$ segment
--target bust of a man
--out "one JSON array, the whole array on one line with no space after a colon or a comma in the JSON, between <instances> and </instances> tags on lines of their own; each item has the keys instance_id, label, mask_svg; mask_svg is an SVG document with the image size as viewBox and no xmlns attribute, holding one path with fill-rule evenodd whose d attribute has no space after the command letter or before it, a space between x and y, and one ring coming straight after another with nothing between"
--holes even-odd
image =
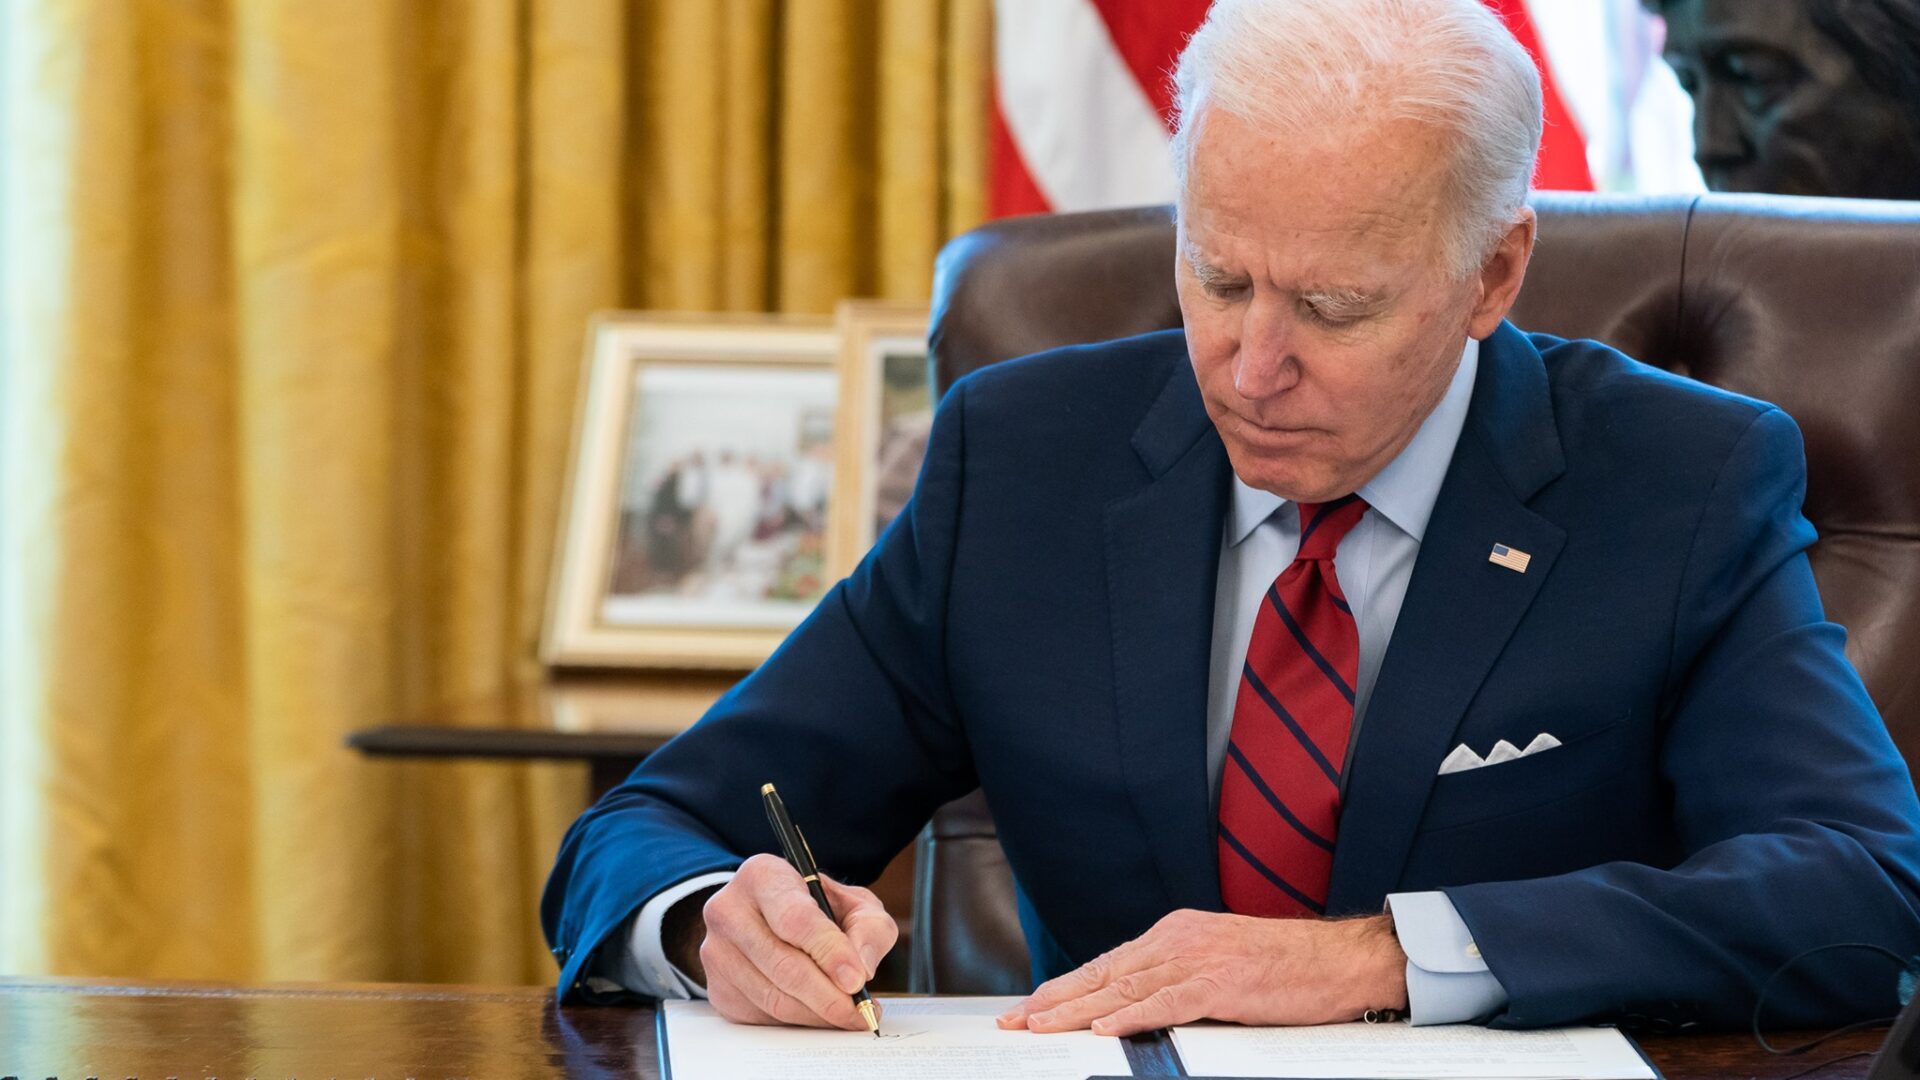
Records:
<instances>
[{"instance_id":1,"label":"bust of a man","mask_svg":"<svg viewBox=\"0 0 1920 1080\"><path fill-rule=\"evenodd\" d=\"M1713 190L1906 199L1920 198L1920 0L1644 0L1668 25L1666 56L1696 104L1696 159Z\"/></svg>"}]
</instances>

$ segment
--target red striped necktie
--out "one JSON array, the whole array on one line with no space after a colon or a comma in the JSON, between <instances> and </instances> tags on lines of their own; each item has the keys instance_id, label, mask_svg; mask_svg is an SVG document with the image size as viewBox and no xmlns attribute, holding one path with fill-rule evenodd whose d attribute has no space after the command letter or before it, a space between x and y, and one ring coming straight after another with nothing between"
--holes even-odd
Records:
<instances>
[{"instance_id":1,"label":"red striped necktie","mask_svg":"<svg viewBox=\"0 0 1920 1080\"><path fill-rule=\"evenodd\" d=\"M1325 910L1340 806L1340 780L1352 723L1359 652L1356 623L1335 574L1334 557L1340 541L1369 508L1356 494L1322 504L1300 503L1301 537L1298 555L1267 590L1254 624L1240 681L1221 785L1218 852L1222 897L1229 912L1261 916L1318 916Z\"/></svg>"}]
</instances>

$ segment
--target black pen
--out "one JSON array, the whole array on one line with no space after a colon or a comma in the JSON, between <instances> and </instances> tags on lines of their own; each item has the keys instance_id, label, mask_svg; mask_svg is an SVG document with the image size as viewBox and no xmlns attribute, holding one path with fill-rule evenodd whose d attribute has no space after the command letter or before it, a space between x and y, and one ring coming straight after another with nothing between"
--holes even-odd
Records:
<instances>
[{"instance_id":1,"label":"black pen","mask_svg":"<svg viewBox=\"0 0 1920 1080\"><path fill-rule=\"evenodd\" d=\"M786 858L804 880L822 912L837 926L838 921L819 878L818 870L805 839L789 816L773 784L767 782L762 788L763 801L768 819L779 839ZM878 1038L879 1028L875 1006L866 988L863 984L851 997L855 1006L874 1035Z\"/></svg>"}]
</instances>

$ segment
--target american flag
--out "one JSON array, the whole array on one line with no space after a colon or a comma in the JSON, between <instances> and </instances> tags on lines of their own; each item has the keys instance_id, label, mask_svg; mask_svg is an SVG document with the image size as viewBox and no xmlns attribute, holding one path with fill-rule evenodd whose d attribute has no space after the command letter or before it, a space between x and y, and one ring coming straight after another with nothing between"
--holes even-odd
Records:
<instances>
[{"instance_id":1,"label":"american flag","mask_svg":"<svg viewBox=\"0 0 1920 1080\"><path fill-rule=\"evenodd\" d=\"M1494 544L1489 558L1490 562L1520 573L1525 573L1531 560L1530 553L1514 549L1502 544Z\"/></svg>"}]
</instances>

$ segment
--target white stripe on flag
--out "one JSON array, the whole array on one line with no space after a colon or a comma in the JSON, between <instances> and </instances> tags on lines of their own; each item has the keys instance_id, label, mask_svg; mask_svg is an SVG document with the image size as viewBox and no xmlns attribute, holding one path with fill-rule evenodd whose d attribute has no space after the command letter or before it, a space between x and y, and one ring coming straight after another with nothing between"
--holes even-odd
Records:
<instances>
[{"instance_id":1,"label":"white stripe on flag","mask_svg":"<svg viewBox=\"0 0 1920 1080\"><path fill-rule=\"evenodd\" d=\"M1637 0L1597 0L1578 4L1561 0L1524 0L1561 96L1587 140L1587 161L1598 190L1655 193L1705 191L1705 184L1692 160L1692 106L1672 73L1652 47L1652 17Z\"/></svg>"},{"instance_id":2,"label":"white stripe on flag","mask_svg":"<svg viewBox=\"0 0 1920 1080\"><path fill-rule=\"evenodd\" d=\"M1164 123L1113 44L1097 9L1087 0L996 0L995 59L999 98L1009 130L1036 185L1058 212L1165 203L1174 197L1174 181Z\"/></svg>"},{"instance_id":3,"label":"white stripe on flag","mask_svg":"<svg viewBox=\"0 0 1920 1080\"><path fill-rule=\"evenodd\" d=\"M1530 553L1511 549L1504 545L1495 544L1489 556L1489 562L1520 573L1525 573L1531 560Z\"/></svg>"}]
</instances>

